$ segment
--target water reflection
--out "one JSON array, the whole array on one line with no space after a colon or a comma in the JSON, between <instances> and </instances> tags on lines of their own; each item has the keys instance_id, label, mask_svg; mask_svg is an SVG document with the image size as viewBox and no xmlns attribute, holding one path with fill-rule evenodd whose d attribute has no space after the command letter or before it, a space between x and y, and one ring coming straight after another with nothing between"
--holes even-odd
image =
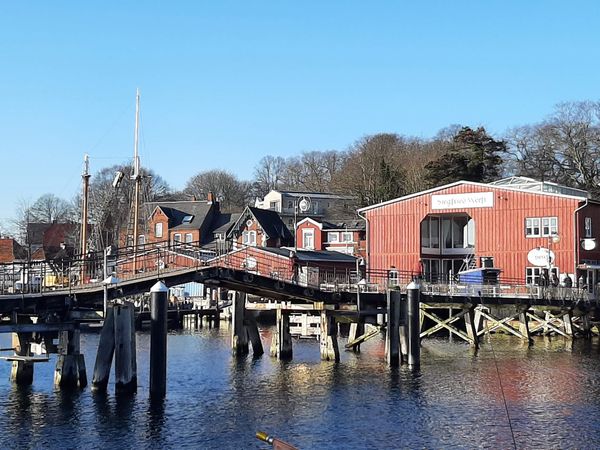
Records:
<instances>
[{"instance_id":1,"label":"water reflection","mask_svg":"<svg viewBox=\"0 0 600 450\"><path fill-rule=\"evenodd\" d=\"M8 368L0 366L0 394L5 400L0 413L0 447L56 448L61 447L97 448L106 446L129 448L261 448L253 434L263 429L303 448L512 448L511 426L519 448L600 448L600 427L596 419L600 413L600 346L597 338L592 341L536 338L532 348L513 337L498 335L483 339L481 348L475 353L469 346L456 341L429 339L423 341L420 371L402 366L391 370L384 362L384 340L376 338L363 344L360 354L342 351L340 363L321 362L317 341L294 340L294 360L283 363L269 356L232 358L227 325L219 329L206 328L169 336L167 400L150 399L147 393L148 361L148 335L138 334L138 371L140 386L136 396L115 398L113 384L105 394L85 391L55 391L52 386L52 365L37 367L34 387L22 389L8 384ZM85 336L86 355L94 355L97 337ZM268 351L270 329L260 329L264 347ZM508 418L504 406L504 399L508 406Z\"/></svg>"}]
</instances>

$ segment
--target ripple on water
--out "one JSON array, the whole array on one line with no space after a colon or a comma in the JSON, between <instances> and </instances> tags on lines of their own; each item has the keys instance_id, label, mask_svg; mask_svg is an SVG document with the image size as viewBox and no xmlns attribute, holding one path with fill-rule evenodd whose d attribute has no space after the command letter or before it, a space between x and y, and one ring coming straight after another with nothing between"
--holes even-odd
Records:
<instances>
[{"instance_id":1,"label":"ripple on water","mask_svg":"<svg viewBox=\"0 0 600 450\"><path fill-rule=\"evenodd\" d=\"M340 364L319 361L318 343L306 340L294 341L294 361L280 362L269 357L235 359L230 355L228 327L169 334L168 397L162 402L151 402L147 394L149 334L137 334L139 387L137 396L116 399L111 384L108 395L94 395L88 390L66 393L52 389L53 363L36 365L34 386L21 390L8 384L9 364L0 365L0 393L4 400L0 415L0 448L267 448L253 438L256 431L262 429L305 448L512 448L511 427L519 448L600 448L600 392L598 339L591 342L537 339L531 349L509 336L485 338L478 353L462 343L437 338L423 341L421 370L412 372L405 367L390 370L383 361L383 340L374 339L364 344L360 355L342 351ZM83 335L82 346L91 373L98 335ZM263 329L264 348L268 349L270 328ZM7 347L9 336L0 336L0 345Z\"/></svg>"}]
</instances>

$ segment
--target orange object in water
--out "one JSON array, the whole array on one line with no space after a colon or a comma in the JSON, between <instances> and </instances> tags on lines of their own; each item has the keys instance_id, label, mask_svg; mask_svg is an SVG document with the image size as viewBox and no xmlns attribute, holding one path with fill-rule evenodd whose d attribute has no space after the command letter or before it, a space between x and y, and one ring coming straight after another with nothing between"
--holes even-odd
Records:
<instances>
[{"instance_id":1,"label":"orange object in water","mask_svg":"<svg viewBox=\"0 0 600 450\"><path fill-rule=\"evenodd\" d=\"M273 437L263 432L260 431L256 433L256 437L260 440L272 445L272 448L276 450L298 450L297 448L279 439Z\"/></svg>"}]
</instances>

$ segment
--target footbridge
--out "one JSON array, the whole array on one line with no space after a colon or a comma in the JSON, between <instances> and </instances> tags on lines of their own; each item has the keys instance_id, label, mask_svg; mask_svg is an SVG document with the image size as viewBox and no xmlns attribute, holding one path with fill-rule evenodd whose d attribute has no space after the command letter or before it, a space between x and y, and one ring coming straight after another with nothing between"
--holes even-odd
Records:
<instances>
[{"instance_id":1,"label":"footbridge","mask_svg":"<svg viewBox=\"0 0 600 450\"><path fill-rule=\"evenodd\" d=\"M500 332L511 334L531 344L534 334L555 334L569 339L599 334L599 301L582 288L528 286L507 282L488 284L434 283L417 279L410 273L362 270L359 264L334 264L322 257L302 262L293 249L272 251L255 247L238 247L222 253L207 252L198 245L162 243L142 246L136 250L124 248L56 261L23 262L0 266L0 332L13 332L13 354L3 358L13 362L12 381L26 384L32 381L33 363L46 360L49 353L59 353L55 380L58 385L86 385L85 365L79 351L79 312L92 310L102 312L104 326L95 366L94 384L105 389L113 355L118 368L117 385L126 390L135 385L135 356L134 307L128 300L140 295L148 295L158 283L165 288L195 282L216 290L227 291L232 303L232 352L238 356L248 353L250 344L255 355L262 355L263 349L253 310L276 309L277 323L270 348L271 356L283 359L292 357L291 329L318 336L322 360L339 360L338 329L341 322L349 325L347 349L359 351L361 343L385 330L386 356L391 365L406 361L418 366L420 340L441 333L457 337L477 347L483 335Z\"/></svg>"}]
</instances>

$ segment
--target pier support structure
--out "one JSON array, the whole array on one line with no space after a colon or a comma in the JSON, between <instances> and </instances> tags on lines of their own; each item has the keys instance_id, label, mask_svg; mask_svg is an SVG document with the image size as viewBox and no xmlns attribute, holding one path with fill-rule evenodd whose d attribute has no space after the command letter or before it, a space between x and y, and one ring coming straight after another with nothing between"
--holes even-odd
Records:
<instances>
[{"instance_id":1,"label":"pier support structure","mask_svg":"<svg viewBox=\"0 0 600 450\"><path fill-rule=\"evenodd\" d=\"M331 314L327 314L327 310L321 310L320 333L320 354L322 360L339 362L340 356L337 338L337 325L335 319Z\"/></svg>"},{"instance_id":2,"label":"pier support structure","mask_svg":"<svg viewBox=\"0 0 600 450\"><path fill-rule=\"evenodd\" d=\"M420 286L417 281L412 281L407 287L407 310L406 319L407 337L408 363L409 367L416 368L420 367Z\"/></svg>"},{"instance_id":3,"label":"pier support structure","mask_svg":"<svg viewBox=\"0 0 600 450\"><path fill-rule=\"evenodd\" d=\"M94 369L92 389L100 391L107 389L113 355L115 360L115 389L117 394L127 394L137 391L137 365L136 361L134 311L133 303L125 302L121 304L115 304L108 307L107 313L101 333Z\"/></svg>"},{"instance_id":4,"label":"pier support structure","mask_svg":"<svg viewBox=\"0 0 600 450\"><path fill-rule=\"evenodd\" d=\"M78 387L82 389L87 385L87 376L84 355L80 353L80 331L77 327L74 331L63 331L59 332L59 337L58 356L54 376L54 385L57 387L70 389Z\"/></svg>"},{"instance_id":5,"label":"pier support structure","mask_svg":"<svg viewBox=\"0 0 600 450\"><path fill-rule=\"evenodd\" d=\"M365 334L365 324L360 322L351 322L348 337L348 344L352 344L351 348L354 353L360 353L360 346L362 341L358 341L357 337L358 338Z\"/></svg>"},{"instance_id":6,"label":"pier support structure","mask_svg":"<svg viewBox=\"0 0 600 450\"><path fill-rule=\"evenodd\" d=\"M33 383L34 365L33 361L28 361L27 358L31 356L30 347L31 333L12 333L12 348L13 346L15 356L24 358L21 360L13 360L12 363L10 379L14 384L22 386L30 385Z\"/></svg>"},{"instance_id":7,"label":"pier support structure","mask_svg":"<svg viewBox=\"0 0 600 450\"><path fill-rule=\"evenodd\" d=\"M272 337L272 341L270 349L270 355L281 360L292 359L292 342L289 325L289 313L279 308L277 310L277 318L275 331Z\"/></svg>"},{"instance_id":8,"label":"pier support structure","mask_svg":"<svg viewBox=\"0 0 600 450\"><path fill-rule=\"evenodd\" d=\"M397 290L388 291L387 300L387 320L385 348L386 360L389 365L396 368L400 363L400 329L399 329L401 321L401 293Z\"/></svg>"},{"instance_id":9,"label":"pier support structure","mask_svg":"<svg viewBox=\"0 0 600 450\"><path fill-rule=\"evenodd\" d=\"M150 289L151 297L150 303L151 313L151 322L150 363L150 375L149 388L151 397L164 397L166 393L167 363L167 325L168 303L168 289L162 282L158 282Z\"/></svg>"}]
</instances>

